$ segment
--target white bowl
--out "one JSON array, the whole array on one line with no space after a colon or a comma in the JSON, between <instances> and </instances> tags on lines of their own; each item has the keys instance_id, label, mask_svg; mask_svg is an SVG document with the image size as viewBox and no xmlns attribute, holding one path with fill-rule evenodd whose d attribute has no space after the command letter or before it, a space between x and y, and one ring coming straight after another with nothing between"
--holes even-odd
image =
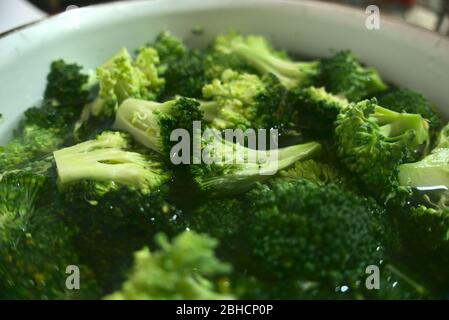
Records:
<instances>
[{"instance_id":1,"label":"white bowl","mask_svg":"<svg viewBox=\"0 0 449 320\"><path fill-rule=\"evenodd\" d=\"M316 57L328 56L335 50L350 49L364 62L378 69L385 79L402 86L417 90L431 99L445 115L449 117L449 40L434 33L405 24L381 14L381 30L368 30L365 26L366 15L364 11L331 4L312 1L236 0L227 1L221 0L158 0L154 1L128 1L96 6L70 11L9 34L0 39L0 112L5 116L0 128L0 144L8 140L24 110L40 100L44 88L46 75L51 61L60 57L92 69L123 46L133 49L151 40L162 30L169 30L185 39L193 46L203 46L216 35L234 29L247 33L257 33L269 37L277 47L288 51ZM194 36L191 29L200 26L205 28L202 36Z\"/></svg>"}]
</instances>

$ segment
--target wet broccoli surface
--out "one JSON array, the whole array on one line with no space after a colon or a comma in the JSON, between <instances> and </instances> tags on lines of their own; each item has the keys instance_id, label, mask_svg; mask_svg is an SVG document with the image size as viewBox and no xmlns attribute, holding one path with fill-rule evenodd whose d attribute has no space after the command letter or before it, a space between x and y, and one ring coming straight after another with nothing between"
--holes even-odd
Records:
<instances>
[{"instance_id":1,"label":"wet broccoli surface","mask_svg":"<svg viewBox=\"0 0 449 320\"><path fill-rule=\"evenodd\" d=\"M117 48L117 52L94 70L60 59L51 63L42 102L27 110L11 141L0 148L0 299L427 299L447 297L449 289L448 257L449 247L449 126L429 99L409 88L391 88L378 72L346 49L324 59L300 60L275 47L267 37L234 32L219 35L204 49L193 48L166 30L141 48ZM73 281L72 270L81 275L79 283ZM259 144L251 145L251 131ZM373 271L379 285L371 285Z\"/></svg>"}]
</instances>

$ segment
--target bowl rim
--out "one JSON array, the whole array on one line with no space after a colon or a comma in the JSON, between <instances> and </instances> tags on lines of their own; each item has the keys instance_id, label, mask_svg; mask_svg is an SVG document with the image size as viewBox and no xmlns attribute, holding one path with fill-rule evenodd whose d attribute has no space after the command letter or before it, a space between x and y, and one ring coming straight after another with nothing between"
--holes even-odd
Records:
<instances>
[{"instance_id":1,"label":"bowl rim","mask_svg":"<svg viewBox=\"0 0 449 320\"><path fill-rule=\"evenodd\" d=\"M14 28L6 31L0 34L0 41L8 37L29 29L63 18L64 15L68 17L67 13L71 11L80 10L87 11L96 10L99 8L132 5L138 3L147 3L153 5L157 5L157 3L167 3L167 0L120 0L115 2L94 4L79 8L44 17L40 19ZM300 1L296 0L253 0L251 1L245 1L245 5L252 5L256 6L262 4L285 4L302 6L323 7L330 9L334 8L335 10L342 11L346 13L356 14L364 16L364 11L356 7L339 3L308 0L304 0ZM395 16L388 13L382 13L382 19L390 23L395 24L414 32L423 33L435 38L438 41L445 41L449 46L449 37L446 36L436 31L425 28L421 26L409 23ZM222 0L220 5L214 5L218 7L221 5L231 4L237 6L241 3L240 1L226 0ZM181 1L190 1L188 0L176 0L177 4Z\"/></svg>"}]
</instances>

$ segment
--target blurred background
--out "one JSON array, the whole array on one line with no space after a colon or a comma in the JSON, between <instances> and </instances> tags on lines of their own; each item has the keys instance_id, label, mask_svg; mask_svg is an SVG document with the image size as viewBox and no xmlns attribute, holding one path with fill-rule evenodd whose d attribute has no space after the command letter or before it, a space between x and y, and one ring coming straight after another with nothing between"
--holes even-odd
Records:
<instances>
[{"instance_id":1,"label":"blurred background","mask_svg":"<svg viewBox=\"0 0 449 320\"><path fill-rule=\"evenodd\" d=\"M369 5L374 4L379 6L382 12L395 15L411 23L449 36L449 1L443 0L343 0L335 1L329 1L363 8ZM47 15L55 14L77 6L80 7L98 3L113 2L110 0L26 0L0 0L0 33L30 22L35 21Z\"/></svg>"}]
</instances>

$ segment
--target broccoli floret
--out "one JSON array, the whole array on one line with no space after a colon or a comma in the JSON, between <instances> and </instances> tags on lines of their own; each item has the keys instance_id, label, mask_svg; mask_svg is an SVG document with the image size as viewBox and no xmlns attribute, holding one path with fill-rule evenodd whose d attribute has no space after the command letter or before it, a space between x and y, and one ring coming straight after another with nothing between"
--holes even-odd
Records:
<instances>
[{"instance_id":1,"label":"broccoli floret","mask_svg":"<svg viewBox=\"0 0 449 320\"><path fill-rule=\"evenodd\" d=\"M178 38L167 32L162 32L150 46L157 50L160 57L161 63L158 69L160 75L166 79L166 85L163 96L170 99L177 95L200 99L202 96L202 87L214 79L220 78L222 73L227 69L233 69L241 71L251 70L248 66L239 59L231 55L225 55L213 50L202 50L190 49Z\"/></svg>"},{"instance_id":2,"label":"broccoli floret","mask_svg":"<svg viewBox=\"0 0 449 320\"><path fill-rule=\"evenodd\" d=\"M220 79L215 79L210 83L204 86L202 90L203 98L208 100L201 102L200 108L204 113L204 118L208 121L210 126L219 130L229 128L239 128L241 129L254 128L260 114L257 103L258 96L265 88L263 81L256 75L245 73L240 73L227 68L222 74Z\"/></svg>"},{"instance_id":3,"label":"broccoli floret","mask_svg":"<svg viewBox=\"0 0 449 320\"><path fill-rule=\"evenodd\" d=\"M8 171L25 164L34 159L37 159L50 153L62 145L64 141L64 136L61 136L58 130L48 129L42 128L34 125L30 125L23 128L21 135L13 139L6 145L0 148L0 172Z\"/></svg>"},{"instance_id":4,"label":"broccoli floret","mask_svg":"<svg viewBox=\"0 0 449 320\"><path fill-rule=\"evenodd\" d=\"M45 99L40 106L32 107L25 111L25 116L18 129L15 133L15 137L6 145L0 148L0 172L11 169L22 164L46 155L61 147L67 141L71 139L71 135L74 124L80 115L82 106L86 102L87 96L87 76L81 73L81 69L78 65L67 64L62 61L57 61L52 64L52 69L48 77L47 90L46 88Z\"/></svg>"},{"instance_id":5,"label":"broccoli floret","mask_svg":"<svg viewBox=\"0 0 449 320\"><path fill-rule=\"evenodd\" d=\"M320 73L320 84L324 86L328 92L345 97L350 101L356 102L373 94L386 90L387 87L376 70L372 68L367 68L363 67L350 51L341 51L331 58L322 61Z\"/></svg>"},{"instance_id":6,"label":"broccoli floret","mask_svg":"<svg viewBox=\"0 0 449 320\"><path fill-rule=\"evenodd\" d=\"M275 51L264 37L251 35L247 36L243 36L237 33L231 33L227 35L217 37L214 44L214 50L223 54L233 55L239 57L248 64L255 68L260 74L274 74L280 81L284 85L289 88L297 86L306 87L315 83L319 74L320 69L320 65L319 61L303 62L295 62L290 60L284 53Z\"/></svg>"},{"instance_id":7,"label":"broccoli floret","mask_svg":"<svg viewBox=\"0 0 449 320\"><path fill-rule=\"evenodd\" d=\"M288 127L322 131L332 131L334 123L340 111L344 109L348 104L347 100L331 94L327 92L324 88L309 87L307 88L296 88L289 91L282 111L283 113L281 122L288 125Z\"/></svg>"},{"instance_id":8,"label":"broccoli floret","mask_svg":"<svg viewBox=\"0 0 449 320\"><path fill-rule=\"evenodd\" d=\"M421 116L416 114L398 113L378 106L376 99L362 101L356 104L351 104L340 113L336 122L335 134L337 147L337 152L340 159L350 172L357 174L368 190L381 199L387 199L395 194L401 194L402 190L398 184L397 177L398 165L415 157L417 149L428 140L428 124Z\"/></svg>"},{"instance_id":9,"label":"broccoli floret","mask_svg":"<svg viewBox=\"0 0 449 320\"><path fill-rule=\"evenodd\" d=\"M391 110L398 112L402 112L418 114L429 121L429 127L432 132L438 131L442 126L442 120L436 112L435 107L422 95L414 91L406 89L399 89L382 96L379 99L379 104Z\"/></svg>"},{"instance_id":10,"label":"broccoli floret","mask_svg":"<svg viewBox=\"0 0 449 320\"><path fill-rule=\"evenodd\" d=\"M382 232L384 225L384 211L371 200L361 198L334 185L318 186L306 180L291 182L277 180L269 185L260 185L249 192L247 197L249 221L246 226L249 244L252 251L253 265L250 272L263 282L268 283L273 287L273 292L279 292L276 287L288 282L289 288L281 297L288 298L314 297L319 298L356 297L359 289L359 282L364 283L365 269L368 265L380 265L385 256Z\"/></svg>"},{"instance_id":11,"label":"broccoli floret","mask_svg":"<svg viewBox=\"0 0 449 320\"><path fill-rule=\"evenodd\" d=\"M200 108L204 113L204 117L208 122L209 126L219 130L229 128L245 129L276 128L284 132L298 128L296 121L298 117L298 105L295 101L291 101L286 88L272 75L265 76L261 78L253 74L226 69L221 75L219 79L215 79L210 83L203 87L203 98L207 100L200 101Z\"/></svg>"},{"instance_id":12,"label":"broccoli floret","mask_svg":"<svg viewBox=\"0 0 449 320\"><path fill-rule=\"evenodd\" d=\"M173 97L178 95L195 98L200 98L202 87L209 81L206 75L206 69L207 67L205 59L205 54L197 50L188 50L183 55L167 64L166 69L162 74L166 81L166 85L164 93L164 97Z\"/></svg>"},{"instance_id":13,"label":"broccoli floret","mask_svg":"<svg viewBox=\"0 0 449 320\"><path fill-rule=\"evenodd\" d=\"M104 298L115 300L135 300L186 299L190 300L197 299L204 300L227 299L233 299L232 295L223 291L223 286L218 283L227 281L223 277L231 271L231 266L218 260L215 256L214 251L218 243L215 239L192 232L184 232L179 235L170 243L165 235L161 234L157 235L156 241L160 247L160 250L152 253L147 247L135 253L135 261L134 266L127 279L120 290ZM221 281L216 277L222 277Z\"/></svg>"},{"instance_id":14,"label":"broccoli floret","mask_svg":"<svg viewBox=\"0 0 449 320\"><path fill-rule=\"evenodd\" d=\"M97 137L97 139L84 142L77 145L65 148L54 152L54 156L58 171L58 182L62 187L68 184L87 179L102 182L112 181L140 191L143 193L148 193L156 189L169 178L160 168L160 165L143 155L136 152L125 151L130 148L130 139L126 134L117 132L104 132Z\"/></svg>"},{"instance_id":15,"label":"broccoli floret","mask_svg":"<svg viewBox=\"0 0 449 320\"><path fill-rule=\"evenodd\" d=\"M279 179L286 181L293 182L297 180L304 179L314 183L319 186L322 186L330 184L343 185L347 184L347 179L346 174L342 172L334 166L324 163L320 162L310 159L311 160L299 161L295 162L293 166L287 169L280 171L278 175Z\"/></svg>"},{"instance_id":16,"label":"broccoli floret","mask_svg":"<svg viewBox=\"0 0 449 320\"><path fill-rule=\"evenodd\" d=\"M100 87L99 96L90 107L91 113L95 116L104 116L109 117L114 116L119 105L125 100L129 98L136 98L150 100L156 99L162 88L165 82L164 79L159 78L157 67L159 63L159 59L158 52L152 48L142 48L134 60L124 47L122 50L98 68L96 72Z\"/></svg>"},{"instance_id":17,"label":"broccoli floret","mask_svg":"<svg viewBox=\"0 0 449 320\"><path fill-rule=\"evenodd\" d=\"M161 63L159 67L163 73L170 63L181 58L188 50L188 49L181 39L173 35L167 31L162 31L156 38L154 42L149 45L158 52Z\"/></svg>"},{"instance_id":18,"label":"broccoli floret","mask_svg":"<svg viewBox=\"0 0 449 320\"><path fill-rule=\"evenodd\" d=\"M43 194L49 192L49 183L45 175L24 172L10 173L2 178L0 185L0 298L5 299L38 299L87 298L95 298L97 293L95 284L90 271L80 264L71 242L72 230L65 225L57 215L55 206L47 204L43 206L44 199ZM70 265L79 265L82 278L80 290L74 292L66 289L66 268Z\"/></svg>"},{"instance_id":19,"label":"broccoli floret","mask_svg":"<svg viewBox=\"0 0 449 320\"><path fill-rule=\"evenodd\" d=\"M50 100L54 100L64 107L82 107L87 101L89 90L88 84L89 82L89 76L81 72L82 71L82 67L76 64L69 64L62 60L56 60L51 65L51 70L47 78L47 86L44 94L44 98Z\"/></svg>"},{"instance_id":20,"label":"broccoli floret","mask_svg":"<svg viewBox=\"0 0 449 320\"><path fill-rule=\"evenodd\" d=\"M187 224L190 229L200 233L207 234L220 241L216 253L226 261L233 261L233 264L245 262L247 253L245 244L246 240L244 237L244 229L246 226L246 219L247 215L244 208L244 204L240 198L227 198L209 199L204 202L187 217Z\"/></svg>"},{"instance_id":21,"label":"broccoli floret","mask_svg":"<svg viewBox=\"0 0 449 320\"><path fill-rule=\"evenodd\" d=\"M206 74L206 56L201 50L192 50L186 47L182 40L168 32L162 32L151 45L159 54L161 63L158 69L159 75L163 77L166 81L166 85L162 94L165 98L172 98L178 95L194 98L201 98L201 88L207 83Z\"/></svg>"},{"instance_id":22,"label":"broccoli floret","mask_svg":"<svg viewBox=\"0 0 449 320\"><path fill-rule=\"evenodd\" d=\"M247 190L257 182L265 180L269 178L279 170L289 167L297 161L309 159L320 153L322 148L320 144L316 142L305 143L279 149L263 151L258 151L244 147L239 144L235 144L220 137L216 132L214 138L207 140L203 139L201 146L201 154L207 159L201 164L194 164L190 166L190 171L193 177L195 183L200 191L213 195L230 195L243 192Z\"/></svg>"},{"instance_id":23,"label":"broccoli floret","mask_svg":"<svg viewBox=\"0 0 449 320\"><path fill-rule=\"evenodd\" d=\"M185 98L178 98L180 99L171 100L161 103L157 102L132 99L126 100L120 107L117 113L114 128L128 132L139 142L148 148L168 157L173 144L170 140L170 136L173 130L178 129L184 129L192 133L192 121L201 121L203 118L203 113L198 109L199 104L196 100Z\"/></svg>"}]
</instances>

